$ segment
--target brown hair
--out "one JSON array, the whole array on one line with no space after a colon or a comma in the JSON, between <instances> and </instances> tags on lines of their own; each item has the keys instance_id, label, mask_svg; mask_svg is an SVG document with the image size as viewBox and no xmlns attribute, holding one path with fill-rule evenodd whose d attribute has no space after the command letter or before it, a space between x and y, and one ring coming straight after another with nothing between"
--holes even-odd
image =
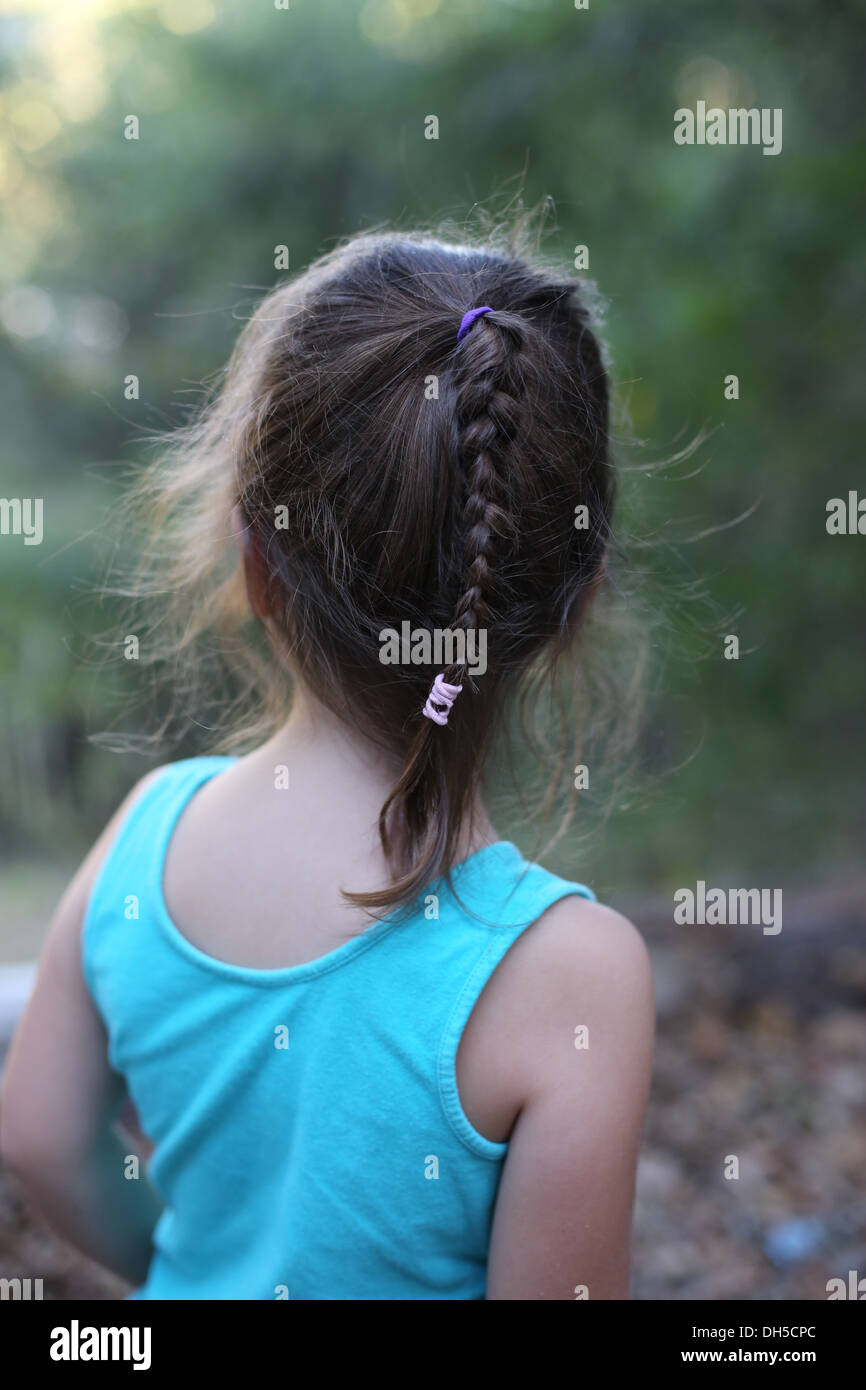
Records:
<instances>
[{"instance_id":1,"label":"brown hair","mask_svg":"<svg viewBox=\"0 0 866 1390\"><path fill-rule=\"evenodd\" d=\"M547 679L572 642L589 599L604 573L615 487L609 447L608 378L587 305L576 282L542 267L520 244L527 228L513 223L506 235L477 246L424 233L374 232L351 238L264 297L241 333L218 390L148 472L138 498L153 506L144 593L171 594L175 625L162 625L163 642L180 674L192 641L206 631L220 630L223 654L258 698L265 725L283 714L287 666L327 707L386 749L398 771L378 826L393 880L382 892L344 895L369 911L409 906L427 885L450 871L496 729L527 682ZM411 631L460 630L487 634L487 671L475 676L463 666L444 667L445 680L464 685L444 728L421 715L437 663L384 664L381 633L407 622ZM240 506L264 580L271 618L267 645L243 636L249 616L236 563L217 589L205 553L224 562L231 510ZM457 330L467 308L492 305L459 343ZM588 525L576 525L576 508L585 506Z\"/></svg>"}]
</instances>

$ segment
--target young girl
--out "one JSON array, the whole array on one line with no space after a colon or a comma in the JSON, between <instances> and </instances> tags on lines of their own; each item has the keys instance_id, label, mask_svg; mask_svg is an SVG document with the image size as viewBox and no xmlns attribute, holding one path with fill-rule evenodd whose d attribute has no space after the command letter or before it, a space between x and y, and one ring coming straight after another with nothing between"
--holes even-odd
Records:
<instances>
[{"instance_id":1,"label":"young girl","mask_svg":"<svg viewBox=\"0 0 866 1390\"><path fill-rule=\"evenodd\" d=\"M615 481L608 453L608 381L578 288L507 249L445 244L425 234L357 236L264 299L240 337L220 390L147 483L158 504L156 563L180 619L172 655L183 676L195 636L216 635L236 671L270 682L269 707L293 689L267 740L244 757L203 756L159 767L133 788L62 899L6 1070L0 1130L3 1156L65 1238L132 1283L136 1299L617 1299L627 1297L634 1176L650 1075L653 1021L648 956L638 932L581 884L556 877L497 836L484 807L481 778L494 733L532 681L546 686L570 650L605 571ZM118 1120L130 1098L151 1156L145 1177ZM217 571L237 545L235 575ZM240 645L249 615L259 639Z\"/></svg>"}]
</instances>

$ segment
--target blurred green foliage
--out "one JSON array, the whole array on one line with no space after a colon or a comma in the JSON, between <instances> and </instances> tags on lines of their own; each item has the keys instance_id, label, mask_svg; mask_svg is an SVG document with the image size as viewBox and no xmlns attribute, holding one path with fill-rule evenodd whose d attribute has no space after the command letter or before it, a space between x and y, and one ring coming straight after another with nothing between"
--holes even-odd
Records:
<instances>
[{"instance_id":1,"label":"blurred green foliage","mask_svg":"<svg viewBox=\"0 0 866 1390\"><path fill-rule=\"evenodd\" d=\"M606 330L621 407L618 431L627 476L622 520L641 584L663 611L642 762L652 776L579 856L601 892L638 884L828 874L859 855L864 804L862 766L855 754L864 687L863 536L827 536L825 503L862 479L864 250L862 79L866 45L860 3L788 1L594 0L584 12L561 0L291 0L290 8L199 0L59 7L22 2L0 18L3 129L0 175L9 215L2 264L2 495L44 497L46 538L38 548L0 536L4 606L0 635L0 826L9 849L38 853L81 850L145 762L94 750L86 736L118 721L124 682L96 663L89 637L111 627L112 613L94 594L107 558L102 536L140 435L182 417L206 376L223 363L252 301L275 280L274 246L286 243L295 270L343 235L384 220L405 227L454 216L520 185L527 205L550 195L557 215L546 249L570 265L576 244L589 246L589 272L608 303ZM783 108L783 152L768 158L759 147L678 147L672 139L676 107L708 105ZM702 428L710 437L689 460L653 471L642 464L675 452ZM722 636L739 634L740 661L724 661ZM124 400L124 377L140 377L141 400ZM739 376L739 400L724 400L724 377ZM127 115L139 117L140 139L122 138ZM439 140L423 138L427 115L439 116Z\"/></svg>"}]
</instances>

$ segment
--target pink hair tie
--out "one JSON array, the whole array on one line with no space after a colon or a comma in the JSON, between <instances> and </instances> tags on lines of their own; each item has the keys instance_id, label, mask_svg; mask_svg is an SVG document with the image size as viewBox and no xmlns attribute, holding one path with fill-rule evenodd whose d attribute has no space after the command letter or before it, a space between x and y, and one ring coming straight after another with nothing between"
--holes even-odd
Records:
<instances>
[{"instance_id":1,"label":"pink hair tie","mask_svg":"<svg viewBox=\"0 0 866 1390\"><path fill-rule=\"evenodd\" d=\"M444 672L435 676L431 690L423 710L423 714L441 726L446 725L451 708L457 696L462 690L462 685L452 685L444 681ZM444 710L439 710L434 707L434 701L445 706Z\"/></svg>"}]
</instances>

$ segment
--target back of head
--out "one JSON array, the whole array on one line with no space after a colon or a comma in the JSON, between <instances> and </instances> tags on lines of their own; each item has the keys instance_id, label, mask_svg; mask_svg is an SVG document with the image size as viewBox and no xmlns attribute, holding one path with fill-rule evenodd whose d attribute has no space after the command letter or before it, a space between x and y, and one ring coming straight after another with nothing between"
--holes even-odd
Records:
<instances>
[{"instance_id":1,"label":"back of head","mask_svg":"<svg viewBox=\"0 0 866 1390\"><path fill-rule=\"evenodd\" d=\"M267 628L276 669L294 672L324 704L386 750L395 767L395 785L381 815L379 832L395 879L383 893L348 896L370 910L404 905L454 863L456 842L474 797L494 729L527 675L549 669L569 644L602 572L609 538L615 481L608 451L608 384L601 353L577 285L536 268L525 257L490 248L448 244L426 235L386 233L355 237L264 298L241 335L220 393L184 442L200 492L209 479L209 517L224 532L233 507L238 507L267 595ZM422 714L436 674L463 688L444 725ZM453 660L442 666L422 635L456 633ZM410 660L388 660L388 633L411 633ZM458 338L467 309L490 307ZM487 659L472 669L463 641ZM585 508L586 525L575 525L576 508Z\"/></svg>"}]
</instances>

